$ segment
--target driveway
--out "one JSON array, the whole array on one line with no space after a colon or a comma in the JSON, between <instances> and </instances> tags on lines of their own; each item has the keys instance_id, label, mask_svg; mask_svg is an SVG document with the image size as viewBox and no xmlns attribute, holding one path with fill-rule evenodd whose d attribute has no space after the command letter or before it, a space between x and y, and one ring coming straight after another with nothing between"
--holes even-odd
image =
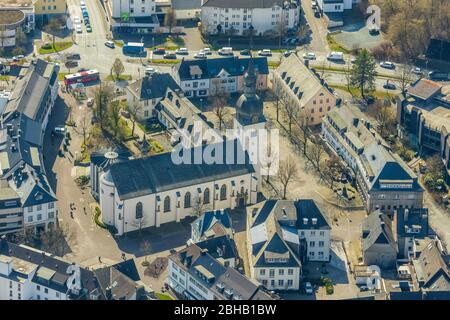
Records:
<instances>
[{"instance_id":1,"label":"driveway","mask_svg":"<svg viewBox=\"0 0 450 320\"><path fill-rule=\"evenodd\" d=\"M328 44L326 38L327 33L328 35L328 30L323 20L315 17L311 5L311 0L303 0L301 3L303 12L312 32L311 36L312 38L311 42L308 49L315 52L324 53L329 52Z\"/></svg>"}]
</instances>

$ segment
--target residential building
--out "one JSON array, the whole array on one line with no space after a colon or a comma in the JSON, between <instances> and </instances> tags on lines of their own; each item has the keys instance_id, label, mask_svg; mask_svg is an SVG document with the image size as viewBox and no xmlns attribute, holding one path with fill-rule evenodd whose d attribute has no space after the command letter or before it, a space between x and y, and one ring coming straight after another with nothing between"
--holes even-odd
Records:
<instances>
[{"instance_id":1,"label":"residential building","mask_svg":"<svg viewBox=\"0 0 450 320\"><path fill-rule=\"evenodd\" d=\"M300 286L302 263L309 261L318 261L327 262L330 258L330 226L327 220L314 201L309 199L294 200L268 200L247 208L247 246L251 277L270 290L298 290Z\"/></svg>"},{"instance_id":2,"label":"residential building","mask_svg":"<svg viewBox=\"0 0 450 320\"><path fill-rule=\"evenodd\" d=\"M16 81L14 89L1 113L2 119L2 127L0 131L0 145L2 146L0 154L0 197L4 207L0 211L0 233L14 232L29 227L37 231L44 230L55 223L57 218L56 197L47 180L44 166L42 149L44 133L58 93L58 84L57 77L59 70L58 65L39 59L26 68L23 68Z\"/></svg>"},{"instance_id":3,"label":"residential building","mask_svg":"<svg viewBox=\"0 0 450 320\"><path fill-rule=\"evenodd\" d=\"M369 265L376 265L382 268L395 268L398 250L397 245L392 226L392 222L388 216L379 210L377 210L369 214L364 221L362 229L362 247L364 264Z\"/></svg>"},{"instance_id":4,"label":"residential building","mask_svg":"<svg viewBox=\"0 0 450 320\"><path fill-rule=\"evenodd\" d=\"M119 235L147 227L154 226L158 227L162 224L174 221L178 222L188 216L193 215L198 201L214 210L237 207L256 202L256 186L258 179L246 152L245 163L241 164L234 158L233 164L223 165L227 160L226 156L227 150L233 150L236 158L238 153L244 152L238 142L228 140L215 146L224 150L222 162L209 164L203 161L199 164L193 160L195 154L204 154L206 146L193 147L179 150L183 155L183 163L175 163L172 159L172 152L157 155L113 164L108 171L103 173L100 178L100 204L103 222L116 227Z\"/></svg>"},{"instance_id":5,"label":"residential building","mask_svg":"<svg viewBox=\"0 0 450 320\"><path fill-rule=\"evenodd\" d=\"M172 289L179 294L190 300L274 300L273 296L263 289L260 285L255 283L231 267L226 267L220 263L209 254L208 250L203 250L195 244L192 244L169 256L169 270L167 282Z\"/></svg>"},{"instance_id":6,"label":"residential building","mask_svg":"<svg viewBox=\"0 0 450 320\"><path fill-rule=\"evenodd\" d=\"M341 26L344 24L344 18L343 13L347 10L351 10L362 1L358 0L317 0L317 4L320 11L324 16L329 29L330 28Z\"/></svg>"},{"instance_id":7,"label":"residential building","mask_svg":"<svg viewBox=\"0 0 450 320\"><path fill-rule=\"evenodd\" d=\"M288 58L284 59L278 68L273 72L272 83L272 87L278 98L286 103L290 103L296 106L303 116L304 120L307 124L312 126L321 124L322 118L336 106L337 98L331 91L326 83L315 73L304 64L296 54L291 54Z\"/></svg>"},{"instance_id":8,"label":"residential building","mask_svg":"<svg viewBox=\"0 0 450 320\"><path fill-rule=\"evenodd\" d=\"M201 7L203 0L170 0L171 6L175 11L176 13L177 20L191 20L195 19L196 20L200 19L201 13Z\"/></svg>"},{"instance_id":9,"label":"residential building","mask_svg":"<svg viewBox=\"0 0 450 320\"><path fill-rule=\"evenodd\" d=\"M423 208L423 189L420 185L416 175L404 162L398 155L392 152L389 145L380 137L362 112L355 105L343 105L328 113L323 119L322 124L323 137L328 144L348 165L354 172L358 189L369 213L379 208L384 212L391 214L398 208Z\"/></svg>"},{"instance_id":10,"label":"residential building","mask_svg":"<svg viewBox=\"0 0 450 320\"><path fill-rule=\"evenodd\" d=\"M450 257L444 250L441 243L437 240L430 240L425 248L423 249L418 258L413 260L413 264L418 283L424 292L450 292Z\"/></svg>"},{"instance_id":11,"label":"residential building","mask_svg":"<svg viewBox=\"0 0 450 320\"><path fill-rule=\"evenodd\" d=\"M4 236L0 240L0 300L137 300L142 296L143 287L139 283L139 276L133 260L129 260L109 266L105 266L94 270L83 268L76 264L61 258L28 246L9 243Z\"/></svg>"},{"instance_id":12,"label":"residential building","mask_svg":"<svg viewBox=\"0 0 450 320\"><path fill-rule=\"evenodd\" d=\"M226 267L236 268L239 263L239 257L237 249L235 242L231 236L227 235L223 235L221 236L217 236L200 241L195 243L201 250L205 250L215 259L220 263Z\"/></svg>"},{"instance_id":13,"label":"residential building","mask_svg":"<svg viewBox=\"0 0 450 320\"><path fill-rule=\"evenodd\" d=\"M20 30L26 34L34 30L35 26L35 10L31 0L13 0L5 2L0 9L0 48L15 47L18 30Z\"/></svg>"},{"instance_id":14,"label":"residential building","mask_svg":"<svg viewBox=\"0 0 450 320\"><path fill-rule=\"evenodd\" d=\"M126 87L127 105L139 104L138 117L140 119L146 119L158 116L155 108L158 104L166 95L167 89L176 90L180 88L170 74L157 72L151 75L146 76L133 82L128 86Z\"/></svg>"},{"instance_id":15,"label":"residential building","mask_svg":"<svg viewBox=\"0 0 450 320\"><path fill-rule=\"evenodd\" d=\"M34 4L37 23L41 25L48 23L52 18L57 18L64 22L68 15L68 6L66 0L34 0Z\"/></svg>"},{"instance_id":16,"label":"residential building","mask_svg":"<svg viewBox=\"0 0 450 320\"><path fill-rule=\"evenodd\" d=\"M140 33L142 34L153 33L160 24L156 14L156 7L155 0L112 0L111 3L112 18L111 25L113 31L119 32Z\"/></svg>"},{"instance_id":17,"label":"residential building","mask_svg":"<svg viewBox=\"0 0 450 320\"><path fill-rule=\"evenodd\" d=\"M253 60L254 68L257 74L256 87L257 91L263 91L267 89L267 79L269 72L268 65L266 57L249 58L228 57L222 58L215 58L199 60L183 60L172 68L172 73L173 77L184 93L186 97L202 97L218 95L224 93L230 94L243 92L245 84L244 75L249 65L249 61Z\"/></svg>"},{"instance_id":18,"label":"residential building","mask_svg":"<svg viewBox=\"0 0 450 320\"><path fill-rule=\"evenodd\" d=\"M249 35L248 31L251 25L254 29L254 33L259 36L273 36L278 34L280 30L287 30L295 27L299 24L301 7L299 1L268 0L250 0L246 1L232 0L208 0L203 2L201 9L201 19L205 34L218 34L223 33L230 36L235 35Z\"/></svg>"},{"instance_id":19,"label":"residential building","mask_svg":"<svg viewBox=\"0 0 450 320\"><path fill-rule=\"evenodd\" d=\"M195 243L201 241L212 238L222 236L228 235L229 237L233 237L232 223L231 220L230 213L228 209L223 210L207 211L201 214L191 225L191 236L190 240Z\"/></svg>"},{"instance_id":20,"label":"residential building","mask_svg":"<svg viewBox=\"0 0 450 320\"><path fill-rule=\"evenodd\" d=\"M421 151L435 153L439 154L444 164L447 183L450 183L450 120L448 116L450 107L450 86L444 86L439 83L426 79L421 79L408 88L405 96L401 95L397 96L397 120L403 130L414 137Z\"/></svg>"},{"instance_id":21,"label":"residential building","mask_svg":"<svg viewBox=\"0 0 450 320\"><path fill-rule=\"evenodd\" d=\"M394 216L394 220L396 227L398 250L401 258L410 259L415 258L419 252L416 243L418 239L424 239L429 236L428 217L428 208L419 208L411 209L399 208Z\"/></svg>"}]
</instances>

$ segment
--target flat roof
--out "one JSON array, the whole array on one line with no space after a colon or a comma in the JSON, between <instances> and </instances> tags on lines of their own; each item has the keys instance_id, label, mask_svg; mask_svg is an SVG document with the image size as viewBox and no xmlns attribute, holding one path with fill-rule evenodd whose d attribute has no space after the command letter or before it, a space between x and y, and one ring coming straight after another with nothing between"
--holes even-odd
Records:
<instances>
[{"instance_id":1,"label":"flat roof","mask_svg":"<svg viewBox=\"0 0 450 320\"><path fill-rule=\"evenodd\" d=\"M21 10L9 9L0 8L0 25L9 25L18 23L22 21L25 17L25 15Z\"/></svg>"}]
</instances>

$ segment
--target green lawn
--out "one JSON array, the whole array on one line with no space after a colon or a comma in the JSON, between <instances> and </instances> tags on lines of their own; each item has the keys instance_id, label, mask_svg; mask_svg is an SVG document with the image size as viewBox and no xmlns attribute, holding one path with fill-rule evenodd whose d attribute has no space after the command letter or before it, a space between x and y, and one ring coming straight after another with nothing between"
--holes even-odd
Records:
<instances>
[{"instance_id":1,"label":"green lawn","mask_svg":"<svg viewBox=\"0 0 450 320\"><path fill-rule=\"evenodd\" d=\"M73 45L73 42L56 42L54 48L51 43L50 46L52 47L48 48L44 48L43 45L40 49L39 47L39 54L46 54L58 52L62 51L69 48Z\"/></svg>"},{"instance_id":2,"label":"green lawn","mask_svg":"<svg viewBox=\"0 0 450 320\"><path fill-rule=\"evenodd\" d=\"M349 92L354 96L360 98L360 91L359 89L354 87L350 87L350 92L347 88L347 86L343 85L330 85L330 87L348 92ZM380 91L376 90L378 91L374 91L369 94L378 99L384 99L387 95L390 99L395 98L396 94L384 91Z\"/></svg>"},{"instance_id":3,"label":"green lawn","mask_svg":"<svg viewBox=\"0 0 450 320\"><path fill-rule=\"evenodd\" d=\"M113 40L114 44L118 47L122 47L124 46L124 42L121 40Z\"/></svg>"},{"instance_id":4,"label":"green lawn","mask_svg":"<svg viewBox=\"0 0 450 320\"><path fill-rule=\"evenodd\" d=\"M150 59L149 61L155 64L176 64L180 62L181 62L181 60L175 59Z\"/></svg>"},{"instance_id":5,"label":"green lawn","mask_svg":"<svg viewBox=\"0 0 450 320\"><path fill-rule=\"evenodd\" d=\"M280 64L280 62L278 61L268 61L268 64L269 68L277 68Z\"/></svg>"},{"instance_id":6,"label":"green lawn","mask_svg":"<svg viewBox=\"0 0 450 320\"><path fill-rule=\"evenodd\" d=\"M155 294L158 299L161 300L174 300L171 296L161 293L157 292Z\"/></svg>"},{"instance_id":7,"label":"green lawn","mask_svg":"<svg viewBox=\"0 0 450 320\"><path fill-rule=\"evenodd\" d=\"M58 81L63 81L65 76L69 74L70 73L63 72L59 72L58 75Z\"/></svg>"},{"instance_id":8,"label":"green lawn","mask_svg":"<svg viewBox=\"0 0 450 320\"><path fill-rule=\"evenodd\" d=\"M123 75L118 75L120 76L116 79L115 75L109 75L104 79L107 81L127 81L132 80L132 79L131 75L121 74Z\"/></svg>"},{"instance_id":9,"label":"green lawn","mask_svg":"<svg viewBox=\"0 0 450 320\"><path fill-rule=\"evenodd\" d=\"M3 76L0 76L0 81L8 81L9 80L9 76L5 75L1 75Z\"/></svg>"}]
</instances>

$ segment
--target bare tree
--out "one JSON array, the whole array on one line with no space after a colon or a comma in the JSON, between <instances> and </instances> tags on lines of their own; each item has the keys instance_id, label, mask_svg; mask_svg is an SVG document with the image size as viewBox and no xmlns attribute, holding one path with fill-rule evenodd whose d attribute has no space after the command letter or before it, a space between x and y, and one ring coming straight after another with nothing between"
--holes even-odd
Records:
<instances>
[{"instance_id":1,"label":"bare tree","mask_svg":"<svg viewBox=\"0 0 450 320\"><path fill-rule=\"evenodd\" d=\"M115 74L115 78L116 82L118 80L120 76L125 70L124 66L120 58L116 58L111 69L111 71Z\"/></svg>"},{"instance_id":2,"label":"bare tree","mask_svg":"<svg viewBox=\"0 0 450 320\"><path fill-rule=\"evenodd\" d=\"M137 229L138 229L140 237L141 235L142 237L142 230L145 225L147 220L146 220L145 216L141 215L143 216L141 218L137 218L131 222L131 226Z\"/></svg>"},{"instance_id":3,"label":"bare tree","mask_svg":"<svg viewBox=\"0 0 450 320\"><path fill-rule=\"evenodd\" d=\"M127 109L130 115L130 119L132 123L132 134L131 132L132 137L134 137L135 125L141 113L142 107L139 102L135 101L134 100L131 104L127 105Z\"/></svg>"},{"instance_id":4,"label":"bare tree","mask_svg":"<svg viewBox=\"0 0 450 320\"><path fill-rule=\"evenodd\" d=\"M276 120L278 123L279 119L279 113L281 106L282 99L283 93L283 86L277 78L275 81L272 81L272 90L273 98L275 99L276 115Z\"/></svg>"},{"instance_id":5,"label":"bare tree","mask_svg":"<svg viewBox=\"0 0 450 320\"><path fill-rule=\"evenodd\" d=\"M309 117L308 117L303 113L305 112L298 112L294 114L294 120L293 118L294 126L294 132L293 136L297 139L299 140L304 155L306 155L308 141L311 134L309 126Z\"/></svg>"},{"instance_id":6,"label":"bare tree","mask_svg":"<svg viewBox=\"0 0 450 320\"><path fill-rule=\"evenodd\" d=\"M330 188L333 189L335 181L336 181L336 177L340 176L344 172L345 168L343 167L339 157L332 153L331 157L326 160L323 173L326 181L328 181L330 185Z\"/></svg>"},{"instance_id":7,"label":"bare tree","mask_svg":"<svg viewBox=\"0 0 450 320\"><path fill-rule=\"evenodd\" d=\"M52 36L52 47L55 52L56 52L55 43L56 38L56 34L59 30L61 26L61 24L57 17L53 18L51 18L48 23L45 27L44 29L45 31L46 32Z\"/></svg>"},{"instance_id":8,"label":"bare tree","mask_svg":"<svg viewBox=\"0 0 450 320\"><path fill-rule=\"evenodd\" d=\"M402 94L404 95L406 92L408 87L413 80L413 76L411 68L408 64L405 64L399 68L397 83Z\"/></svg>"},{"instance_id":9,"label":"bare tree","mask_svg":"<svg viewBox=\"0 0 450 320\"><path fill-rule=\"evenodd\" d=\"M120 119L120 111L121 107L119 101L114 101L110 103L110 106L108 110L109 116L111 120L111 125L115 136L118 137L119 129L120 129L119 125Z\"/></svg>"},{"instance_id":10,"label":"bare tree","mask_svg":"<svg viewBox=\"0 0 450 320\"><path fill-rule=\"evenodd\" d=\"M225 118L229 115L229 111L226 107L228 102L228 94L227 94L223 92L219 92L219 93L212 97L212 102L213 112L216 116L218 118L219 124L219 130L222 130L222 126L224 123Z\"/></svg>"},{"instance_id":11,"label":"bare tree","mask_svg":"<svg viewBox=\"0 0 450 320\"><path fill-rule=\"evenodd\" d=\"M287 27L284 16L284 9L283 9L279 19L277 22L275 30L277 35L278 35L279 41L279 49L281 48L281 44L282 40L285 36L287 32Z\"/></svg>"},{"instance_id":12,"label":"bare tree","mask_svg":"<svg viewBox=\"0 0 450 320\"><path fill-rule=\"evenodd\" d=\"M395 116L391 106L390 100L387 96L383 101L382 103L378 103L377 108L375 112L375 118L378 125L379 134L383 137L387 135L385 131L393 127L394 127L395 121Z\"/></svg>"},{"instance_id":13,"label":"bare tree","mask_svg":"<svg viewBox=\"0 0 450 320\"><path fill-rule=\"evenodd\" d=\"M80 121L80 125L81 133L83 137L83 145L86 146L86 139L89 127L89 121L86 114L84 114L81 119Z\"/></svg>"},{"instance_id":14,"label":"bare tree","mask_svg":"<svg viewBox=\"0 0 450 320\"><path fill-rule=\"evenodd\" d=\"M284 111L286 119L288 123L288 131L291 136L292 130L292 125L293 123L297 113L299 113L299 108L297 104L294 100L290 99L286 99L283 105L284 107L283 111Z\"/></svg>"},{"instance_id":15,"label":"bare tree","mask_svg":"<svg viewBox=\"0 0 450 320\"><path fill-rule=\"evenodd\" d=\"M196 196L194 200L192 208L193 210L193 214L198 217L202 215L205 211L209 210L209 206L203 203L203 202L200 196Z\"/></svg>"},{"instance_id":16,"label":"bare tree","mask_svg":"<svg viewBox=\"0 0 450 320\"><path fill-rule=\"evenodd\" d=\"M76 233L71 229L70 229L68 224L61 224L44 232L40 235L40 239L42 244L42 249L58 256L63 256L70 251L70 247L69 243L73 242L76 238Z\"/></svg>"},{"instance_id":17,"label":"bare tree","mask_svg":"<svg viewBox=\"0 0 450 320\"><path fill-rule=\"evenodd\" d=\"M269 183L270 177L272 174L272 169L274 164L278 159L278 155L272 146L270 142L269 142L265 149L265 151L263 161L263 167L267 174L266 175L266 183Z\"/></svg>"},{"instance_id":18,"label":"bare tree","mask_svg":"<svg viewBox=\"0 0 450 320\"><path fill-rule=\"evenodd\" d=\"M16 27L15 42L16 46L21 47L26 44L27 38L27 37L22 28L18 27L17 29Z\"/></svg>"},{"instance_id":19,"label":"bare tree","mask_svg":"<svg viewBox=\"0 0 450 320\"><path fill-rule=\"evenodd\" d=\"M289 157L285 160L281 161L280 164L278 174L278 179L279 179L281 183L283 188L282 195L283 199L286 199L287 188L290 182L297 177L298 173L297 165L296 164L295 159L291 156L287 156Z\"/></svg>"},{"instance_id":20,"label":"bare tree","mask_svg":"<svg viewBox=\"0 0 450 320\"><path fill-rule=\"evenodd\" d=\"M94 110L96 116L100 124L100 127L103 131L105 123L107 123L108 115L108 109L114 94L114 90L111 84L107 82L102 82L96 89L94 95L95 104L96 106Z\"/></svg>"},{"instance_id":21,"label":"bare tree","mask_svg":"<svg viewBox=\"0 0 450 320\"><path fill-rule=\"evenodd\" d=\"M321 141L317 139L316 140L312 145L312 147L309 153L310 155L310 160L319 173L321 173L321 162L323 159L324 154L325 156L325 151Z\"/></svg>"},{"instance_id":22,"label":"bare tree","mask_svg":"<svg viewBox=\"0 0 450 320\"><path fill-rule=\"evenodd\" d=\"M166 13L164 20L164 25L168 27L169 27L169 34L173 33L172 32L172 28L176 26L177 22L176 12L175 9L171 8L169 8Z\"/></svg>"},{"instance_id":23,"label":"bare tree","mask_svg":"<svg viewBox=\"0 0 450 320\"><path fill-rule=\"evenodd\" d=\"M143 255L144 255L144 259L145 263L148 263L147 258L148 255L150 254L152 246L148 240L145 241L140 244L140 249Z\"/></svg>"}]
</instances>

